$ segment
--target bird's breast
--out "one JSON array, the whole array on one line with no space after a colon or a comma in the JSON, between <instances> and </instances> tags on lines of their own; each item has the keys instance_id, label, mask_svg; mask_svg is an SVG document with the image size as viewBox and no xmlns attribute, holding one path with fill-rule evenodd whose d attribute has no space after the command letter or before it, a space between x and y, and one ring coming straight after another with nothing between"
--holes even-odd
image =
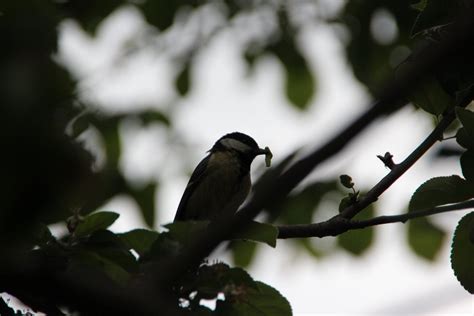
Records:
<instances>
[{"instance_id":1,"label":"bird's breast","mask_svg":"<svg viewBox=\"0 0 474 316\"><path fill-rule=\"evenodd\" d=\"M237 158L227 153L215 153L210 157L207 169L208 173L203 181L199 185L194 193L190 198L190 204L197 208L193 211L199 215L196 217L204 219L211 218L224 211L235 211L244 201L250 190L251 184L250 175L247 173L243 175Z\"/></svg>"}]
</instances>

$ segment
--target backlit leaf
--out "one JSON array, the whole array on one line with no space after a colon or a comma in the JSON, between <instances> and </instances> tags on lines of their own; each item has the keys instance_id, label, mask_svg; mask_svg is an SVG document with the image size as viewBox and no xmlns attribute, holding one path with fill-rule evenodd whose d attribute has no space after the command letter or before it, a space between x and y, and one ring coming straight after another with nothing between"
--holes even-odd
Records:
<instances>
[{"instance_id":1,"label":"backlit leaf","mask_svg":"<svg viewBox=\"0 0 474 316\"><path fill-rule=\"evenodd\" d=\"M118 235L119 237L129 248L134 250L141 256L146 253L157 239L159 235L159 232L143 229L135 229L128 232L123 233Z\"/></svg>"},{"instance_id":2,"label":"backlit leaf","mask_svg":"<svg viewBox=\"0 0 474 316\"><path fill-rule=\"evenodd\" d=\"M408 222L408 242L411 249L419 256L423 258L431 261L435 259L440 250L446 235L444 231L430 222L427 218L420 218L419 219L415 219Z\"/></svg>"},{"instance_id":3,"label":"backlit leaf","mask_svg":"<svg viewBox=\"0 0 474 316\"><path fill-rule=\"evenodd\" d=\"M241 239L248 240L265 243L272 247L275 247L278 234L278 229L274 226L269 224L261 223L255 221L251 221L253 222L248 223L243 230L237 233L233 237L233 239Z\"/></svg>"},{"instance_id":4,"label":"backlit leaf","mask_svg":"<svg viewBox=\"0 0 474 316\"><path fill-rule=\"evenodd\" d=\"M337 239L338 245L343 249L354 255L359 256L369 249L373 242L374 238L374 227L367 227L369 228L348 231L338 236ZM372 204L361 212L356 215L354 219L359 220L363 220L372 218L375 216L375 212L374 205Z\"/></svg>"},{"instance_id":5,"label":"backlit leaf","mask_svg":"<svg viewBox=\"0 0 474 316\"><path fill-rule=\"evenodd\" d=\"M85 236L91 234L96 231L108 228L110 226L119 218L119 214L113 212L109 212L103 211L105 212L99 212L91 214L85 217L82 222L80 222L75 231L75 235L78 237Z\"/></svg>"}]
</instances>

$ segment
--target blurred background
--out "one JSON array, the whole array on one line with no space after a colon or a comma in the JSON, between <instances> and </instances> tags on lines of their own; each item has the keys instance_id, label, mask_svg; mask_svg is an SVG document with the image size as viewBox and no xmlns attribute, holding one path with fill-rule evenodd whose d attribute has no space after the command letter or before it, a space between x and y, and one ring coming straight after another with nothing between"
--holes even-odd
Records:
<instances>
[{"instance_id":1,"label":"blurred background","mask_svg":"<svg viewBox=\"0 0 474 316\"><path fill-rule=\"evenodd\" d=\"M59 186L68 205L69 192L77 189L89 198L84 211L107 210L121 214L111 229L118 233L145 226L160 230L162 225L171 222L191 172L218 138L228 132L239 131L252 136L262 146L270 146L276 163L297 149L301 154L320 145L368 107L373 94L392 77L397 65L409 55L413 44L410 33L418 13L410 1L347 1L127 1L56 1L19 4L14 1L0 5L0 24L6 45L1 54L2 118L5 133L1 136L10 150L4 152L4 167L20 161L21 169L6 168L2 189L14 192L4 205L28 193L40 213L51 207L50 197ZM455 226L464 212L431 216L429 228L420 232L414 224L393 224L323 239L279 240L276 249L241 241L220 247L212 257L247 269L253 277L274 286L289 300L296 315L473 315L474 300L459 284L451 270L449 260L449 241ZM337 213L339 201L347 191L338 182L339 174L349 174L360 192L367 191L389 171L376 157L389 151L397 162L403 160L433 128L433 118L410 105L371 126L341 153L314 171L277 210L278 218L262 214L260 220L284 224L307 223L326 219ZM411 195L421 183L432 177L459 174L458 160L442 154L456 147L454 142L446 141L438 144L383 195L375 206L363 212L362 216L389 215L405 212ZM70 214L64 210L50 213L47 221L55 235L66 234L64 221ZM13 210L0 219L15 225L0 228L13 235L15 226L37 213L19 213ZM251 173L254 179L264 172L264 161L256 159ZM79 141L86 152L59 136L64 130ZM19 194L7 179L14 179L18 185L28 179L30 186ZM93 166L92 182L85 170L90 162ZM25 201L22 210L27 209L33 202Z\"/></svg>"}]
</instances>

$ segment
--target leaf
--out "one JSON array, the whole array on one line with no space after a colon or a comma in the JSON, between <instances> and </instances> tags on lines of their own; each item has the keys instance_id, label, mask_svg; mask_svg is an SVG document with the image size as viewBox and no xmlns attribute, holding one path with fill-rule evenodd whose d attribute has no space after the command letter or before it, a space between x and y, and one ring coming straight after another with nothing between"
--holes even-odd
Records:
<instances>
[{"instance_id":1,"label":"leaf","mask_svg":"<svg viewBox=\"0 0 474 316\"><path fill-rule=\"evenodd\" d=\"M368 228L348 231L338 236L337 239L338 245L343 249L356 256L360 256L369 249L373 242L374 238L374 230L373 226ZM373 204L372 204L361 212L356 215L354 219L359 220L364 220L372 218L375 216L375 209Z\"/></svg>"},{"instance_id":2,"label":"leaf","mask_svg":"<svg viewBox=\"0 0 474 316\"><path fill-rule=\"evenodd\" d=\"M256 281L257 289L249 289L245 292L230 298L230 300L226 294L226 300L222 301L218 300L216 309L217 315L234 316L246 315L247 316L272 316L276 315L281 316L292 316L292 310L288 300L284 297L274 288L262 282Z\"/></svg>"},{"instance_id":3,"label":"leaf","mask_svg":"<svg viewBox=\"0 0 474 316\"><path fill-rule=\"evenodd\" d=\"M119 161L122 151L122 145L119 130L119 120L113 118L101 120L100 126L95 125L101 132L104 138L104 142L107 160L107 162L110 168L118 169Z\"/></svg>"},{"instance_id":4,"label":"leaf","mask_svg":"<svg viewBox=\"0 0 474 316\"><path fill-rule=\"evenodd\" d=\"M474 141L474 112L458 107L456 109L456 115L464 127L458 131L458 134L463 133L463 135L459 135L461 139L458 140L458 136L457 137L458 143L462 146L466 148L472 148ZM463 132L460 131L463 130Z\"/></svg>"},{"instance_id":5,"label":"leaf","mask_svg":"<svg viewBox=\"0 0 474 316\"><path fill-rule=\"evenodd\" d=\"M96 231L108 228L111 225L119 218L119 214L112 212L97 212L86 216L82 222L80 222L75 231L75 235L78 237L89 235Z\"/></svg>"},{"instance_id":6,"label":"leaf","mask_svg":"<svg viewBox=\"0 0 474 316\"><path fill-rule=\"evenodd\" d=\"M436 206L464 201L474 196L474 187L471 183L456 175L445 177L436 177L429 180L422 184L415 192L412 196L409 205L409 211L417 211L432 208Z\"/></svg>"},{"instance_id":7,"label":"leaf","mask_svg":"<svg viewBox=\"0 0 474 316\"><path fill-rule=\"evenodd\" d=\"M190 10L183 10L182 9L186 6L190 8L196 7L199 3L199 1L185 1L181 0L169 1L153 1L142 1L138 3L138 4L148 23L154 26L163 31L167 29L173 25L175 16L177 12L181 10L181 13L184 14ZM180 17L185 19L185 16Z\"/></svg>"},{"instance_id":8,"label":"leaf","mask_svg":"<svg viewBox=\"0 0 474 316\"><path fill-rule=\"evenodd\" d=\"M285 69L286 74L285 87L286 95L289 101L299 109L304 110L309 106L312 98L315 93L315 88L316 86L315 79L305 59L298 50L291 35L286 32L289 32L288 27L283 30L285 32L280 40L269 48L280 60Z\"/></svg>"},{"instance_id":9,"label":"leaf","mask_svg":"<svg viewBox=\"0 0 474 316\"><path fill-rule=\"evenodd\" d=\"M474 150L471 149L463 153L460 158L460 160L463 176L469 181L474 182Z\"/></svg>"},{"instance_id":10,"label":"leaf","mask_svg":"<svg viewBox=\"0 0 474 316\"><path fill-rule=\"evenodd\" d=\"M474 138L471 138L468 133L466 129L463 127L462 127L457 131L456 136L456 142L461 146L468 149L473 148L474 148Z\"/></svg>"},{"instance_id":11,"label":"leaf","mask_svg":"<svg viewBox=\"0 0 474 316\"><path fill-rule=\"evenodd\" d=\"M452 21L457 15L459 11L465 9L462 3L464 1L439 1L433 0L429 1L425 0L424 2L423 0L416 4L423 8L416 19L411 32L411 36L415 36L419 33L427 30L433 28L446 24Z\"/></svg>"},{"instance_id":12,"label":"leaf","mask_svg":"<svg viewBox=\"0 0 474 316\"><path fill-rule=\"evenodd\" d=\"M433 224L426 218L420 218L409 221L408 226L408 242L411 249L418 255L423 258L427 260L433 261L436 257L440 250L445 237L445 232Z\"/></svg>"},{"instance_id":13,"label":"leaf","mask_svg":"<svg viewBox=\"0 0 474 316\"><path fill-rule=\"evenodd\" d=\"M275 247L277 239L278 234L278 230L275 226L268 224L253 221L248 223L242 231L236 233L231 239L241 239L248 240L265 243L272 247Z\"/></svg>"},{"instance_id":14,"label":"leaf","mask_svg":"<svg viewBox=\"0 0 474 316\"><path fill-rule=\"evenodd\" d=\"M129 249L133 249L135 251L141 256L148 252L153 244L157 239L159 235L159 232L143 229L135 229L128 232L123 233L118 235L119 237Z\"/></svg>"},{"instance_id":15,"label":"leaf","mask_svg":"<svg viewBox=\"0 0 474 316\"><path fill-rule=\"evenodd\" d=\"M287 64L282 60L284 64L286 72L285 90L288 100L293 104L299 109L303 110L307 108L310 104L312 98L315 93L315 81L310 69L302 57L298 63L293 65Z\"/></svg>"},{"instance_id":16,"label":"leaf","mask_svg":"<svg viewBox=\"0 0 474 316\"><path fill-rule=\"evenodd\" d=\"M171 238L169 233L160 233L155 242L151 246L148 252L144 253L140 258L140 261L160 260L166 257L171 257L175 256L182 250L183 246L181 243Z\"/></svg>"},{"instance_id":17,"label":"leaf","mask_svg":"<svg viewBox=\"0 0 474 316\"><path fill-rule=\"evenodd\" d=\"M421 108L425 111L434 115L441 115L445 111L447 107L451 106L454 102L453 98L452 98L446 93L437 80L433 77L428 77L423 80L421 84L419 84L418 88L413 91L409 97L410 101L417 106Z\"/></svg>"},{"instance_id":18,"label":"leaf","mask_svg":"<svg viewBox=\"0 0 474 316\"><path fill-rule=\"evenodd\" d=\"M190 88L190 68L189 63L186 63L178 75L176 79L175 85L178 91L181 96L185 96L188 92Z\"/></svg>"},{"instance_id":19,"label":"leaf","mask_svg":"<svg viewBox=\"0 0 474 316\"><path fill-rule=\"evenodd\" d=\"M257 288L255 282L249 274L243 268L231 268L225 263L220 262L213 264L205 264L200 266L195 281L196 285L195 290L197 290L199 298L211 299L215 298L220 293L225 292L229 289L241 288L242 289L253 289Z\"/></svg>"},{"instance_id":20,"label":"leaf","mask_svg":"<svg viewBox=\"0 0 474 316\"><path fill-rule=\"evenodd\" d=\"M89 115L81 115L74 120L72 124L71 137L76 138L86 130L89 128L90 124L90 119Z\"/></svg>"},{"instance_id":21,"label":"leaf","mask_svg":"<svg viewBox=\"0 0 474 316\"><path fill-rule=\"evenodd\" d=\"M153 110L149 110L151 111L145 111L141 112L138 114L138 118L141 119L144 124L156 123L157 122L162 123L168 127L172 124L171 123L170 119L163 113L159 111Z\"/></svg>"},{"instance_id":22,"label":"leaf","mask_svg":"<svg viewBox=\"0 0 474 316\"><path fill-rule=\"evenodd\" d=\"M208 221L180 221L164 225L163 226L168 229L168 233L171 238L183 244L187 244L194 240L199 232L203 232L208 226L210 222Z\"/></svg>"},{"instance_id":23,"label":"leaf","mask_svg":"<svg viewBox=\"0 0 474 316\"><path fill-rule=\"evenodd\" d=\"M424 10L428 2L428 0L421 0L417 3L415 3L411 5L412 8L421 12L422 11Z\"/></svg>"},{"instance_id":24,"label":"leaf","mask_svg":"<svg viewBox=\"0 0 474 316\"><path fill-rule=\"evenodd\" d=\"M272 214L279 214L278 219L287 224L302 224L311 223L315 212L317 211L317 207L324 196L331 192L338 191L338 186L336 181L330 181L328 182L315 182L308 185L301 191L295 194L290 195L283 203L280 203L270 210Z\"/></svg>"},{"instance_id":25,"label":"leaf","mask_svg":"<svg viewBox=\"0 0 474 316\"><path fill-rule=\"evenodd\" d=\"M95 232L94 232L84 244L84 248L97 254L117 264L129 272L135 272L138 270L138 266L137 262L135 258L130 252L125 244L121 240L119 236L107 230L100 230Z\"/></svg>"},{"instance_id":26,"label":"leaf","mask_svg":"<svg viewBox=\"0 0 474 316\"><path fill-rule=\"evenodd\" d=\"M354 184L351 177L349 175L343 174L345 175L340 175L340 181L343 186L350 189L354 187Z\"/></svg>"},{"instance_id":27,"label":"leaf","mask_svg":"<svg viewBox=\"0 0 474 316\"><path fill-rule=\"evenodd\" d=\"M127 191L130 195L136 202L139 205L141 212L146 224L150 227L153 227L155 219L155 194L157 187L157 183L150 183L142 188L135 188L131 186L128 186Z\"/></svg>"},{"instance_id":28,"label":"leaf","mask_svg":"<svg viewBox=\"0 0 474 316\"><path fill-rule=\"evenodd\" d=\"M39 224L34 225L32 229L32 236L34 240L35 244L39 245L40 246L45 246L50 242L55 240L55 238L52 234L48 226L42 223L37 223Z\"/></svg>"},{"instance_id":29,"label":"leaf","mask_svg":"<svg viewBox=\"0 0 474 316\"><path fill-rule=\"evenodd\" d=\"M245 268L249 266L252 262L255 256L258 244L257 243L240 240L235 240L230 242L229 247L228 247L231 252L232 260L234 265Z\"/></svg>"},{"instance_id":30,"label":"leaf","mask_svg":"<svg viewBox=\"0 0 474 316\"><path fill-rule=\"evenodd\" d=\"M455 275L461 284L469 293L474 294L474 212L471 212L463 217L459 222L455 230L451 250L451 265Z\"/></svg>"},{"instance_id":31,"label":"leaf","mask_svg":"<svg viewBox=\"0 0 474 316\"><path fill-rule=\"evenodd\" d=\"M97 270L103 271L108 277L117 283L124 285L130 278L130 273L122 267L111 260L107 258L103 257L96 253L91 251L84 250L80 250L71 256L72 262L70 263L74 266L78 266L85 265Z\"/></svg>"}]
</instances>

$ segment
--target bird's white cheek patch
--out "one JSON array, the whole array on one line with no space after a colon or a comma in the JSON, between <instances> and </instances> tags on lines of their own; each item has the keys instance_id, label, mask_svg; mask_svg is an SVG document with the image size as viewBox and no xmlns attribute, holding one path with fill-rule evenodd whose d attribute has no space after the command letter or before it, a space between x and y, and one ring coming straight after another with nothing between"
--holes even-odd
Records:
<instances>
[{"instance_id":1,"label":"bird's white cheek patch","mask_svg":"<svg viewBox=\"0 0 474 316\"><path fill-rule=\"evenodd\" d=\"M221 140L221 144L230 149L234 149L241 152L246 152L251 150L252 148L246 144L240 141L234 139L228 138L230 139L225 139Z\"/></svg>"}]
</instances>

